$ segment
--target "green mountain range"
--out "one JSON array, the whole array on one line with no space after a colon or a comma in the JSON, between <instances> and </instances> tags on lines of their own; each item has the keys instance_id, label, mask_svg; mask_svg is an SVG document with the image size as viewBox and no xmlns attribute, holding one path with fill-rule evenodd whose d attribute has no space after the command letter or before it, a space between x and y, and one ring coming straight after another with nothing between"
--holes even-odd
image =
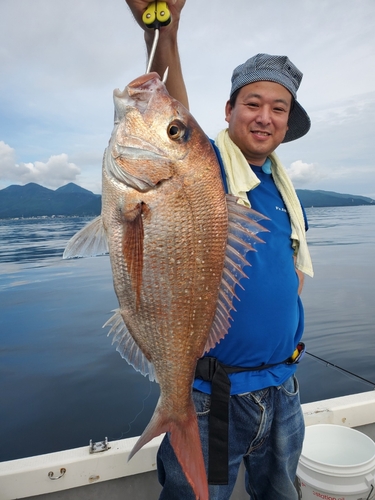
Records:
<instances>
[{"instance_id":1,"label":"green mountain range","mask_svg":"<svg viewBox=\"0 0 375 500\"><path fill-rule=\"evenodd\" d=\"M0 218L24 218L44 216L96 216L100 214L101 208L101 195L95 194L72 183L63 186L55 190L48 189L35 183L30 183L24 186L12 185L0 191ZM375 205L375 200L367 197L318 190L316 191L297 189L297 193L304 207L323 207L344 206Z\"/></svg>"},{"instance_id":2,"label":"green mountain range","mask_svg":"<svg viewBox=\"0 0 375 500\"><path fill-rule=\"evenodd\" d=\"M100 214L101 208L101 196L93 193L72 183L63 186L55 190L48 189L35 183L30 183L24 186L12 185L0 191L0 218L23 218L43 216L94 216Z\"/></svg>"},{"instance_id":3,"label":"green mountain range","mask_svg":"<svg viewBox=\"0 0 375 500\"><path fill-rule=\"evenodd\" d=\"M312 207L322 207L345 206L374 205L375 205L375 200L371 198L357 195L343 194L329 191L296 189L297 193L302 203L305 208Z\"/></svg>"}]
</instances>

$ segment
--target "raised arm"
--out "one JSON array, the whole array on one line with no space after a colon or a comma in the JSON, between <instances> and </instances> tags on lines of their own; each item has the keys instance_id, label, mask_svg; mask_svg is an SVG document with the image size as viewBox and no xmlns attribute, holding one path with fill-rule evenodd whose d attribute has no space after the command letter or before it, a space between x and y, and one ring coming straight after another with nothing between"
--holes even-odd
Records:
<instances>
[{"instance_id":1,"label":"raised arm","mask_svg":"<svg viewBox=\"0 0 375 500\"><path fill-rule=\"evenodd\" d=\"M182 72L177 42L177 36L181 11L185 4L185 0L169 0L168 5L171 15L171 22L168 26L161 27L159 40L151 70L156 72L162 77L167 67L169 68L168 77L166 84L169 94L183 104L187 108L189 107L188 98ZM144 31L144 36L148 54L150 53L154 36L154 30L146 27L142 21L142 16L150 2L146 0L125 0L132 12L135 19Z\"/></svg>"}]
</instances>

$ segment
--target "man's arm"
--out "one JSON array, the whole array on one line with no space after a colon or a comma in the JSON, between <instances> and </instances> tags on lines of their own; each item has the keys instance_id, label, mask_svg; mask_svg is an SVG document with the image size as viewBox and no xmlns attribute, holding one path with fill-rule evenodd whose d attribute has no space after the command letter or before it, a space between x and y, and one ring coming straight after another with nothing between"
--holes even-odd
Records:
<instances>
[{"instance_id":1,"label":"man's arm","mask_svg":"<svg viewBox=\"0 0 375 500\"><path fill-rule=\"evenodd\" d=\"M169 0L168 5L171 15L171 21L169 25L161 27L159 40L151 70L156 72L162 77L167 68L169 68L168 76L166 86L170 95L179 101L187 108L189 107L188 98L181 67L177 41L177 35L181 11L184 6L186 0ZM148 54L150 53L154 36L154 29L150 29L145 26L142 20L142 16L150 2L146 0L125 0L132 12L135 19L144 31L144 36Z\"/></svg>"},{"instance_id":2,"label":"man's arm","mask_svg":"<svg viewBox=\"0 0 375 500\"><path fill-rule=\"evenodd\" d=\"M298 294L301 295L304 283L305 276L303 272L297 269L296 270L299 280Z\"/></svg>"},{"instance_id":3,"label":"man's arm","mask_svg":"<svg viewBox=\"0 0 375 500\"><path fill-rule=\"evenodd\" d=\"M295 270L297 274L299 281L298 291L298 295L301 295L304 284L305 277L304 273L295 267ZM297 257L293 256L294 261L294 265L296 265L296 258Z\"/></svg>"}]
</instances>

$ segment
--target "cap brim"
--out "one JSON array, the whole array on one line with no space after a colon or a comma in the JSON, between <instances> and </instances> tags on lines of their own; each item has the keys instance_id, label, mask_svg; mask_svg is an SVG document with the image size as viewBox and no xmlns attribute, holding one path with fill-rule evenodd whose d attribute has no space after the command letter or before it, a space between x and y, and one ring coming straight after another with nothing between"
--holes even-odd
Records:
<instances>
[{"instance_id":1,"label":"cap brim","mask_svg":"<svg viewBox=\"0 0 375 500\"><path fill-rule=\"evenodd\" d=\"M295 99L294 105L289 117L288 124L288 130L282 143L290 142L299 138L305 135L309 130L311 126L311 121L307 113L301 105Z\"/></svg>"}]
</instances>

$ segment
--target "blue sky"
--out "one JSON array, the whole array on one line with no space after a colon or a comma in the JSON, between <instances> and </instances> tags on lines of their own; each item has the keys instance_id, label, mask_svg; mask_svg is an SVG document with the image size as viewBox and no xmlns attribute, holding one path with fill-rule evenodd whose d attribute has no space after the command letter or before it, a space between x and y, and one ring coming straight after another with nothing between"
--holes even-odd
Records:
<instances>
[{"instance_id":1,"label":"blue sky","mask_svg":"<svg viewBox=\"0 0 375 500\"><path fill-rule=\"evenodd\" d=\"M375 164L372 144L375 133L375 2L371 0L265 0L253 3L248 0L187 0L181 23L179 45L192 113L211 138L225 126L224 109L230 87L230 79L233 68L258 52L287 55L305 75L297 97L313 119L311 131L302 139L280 146L278 153L297 188L320 189L375 197ZM54 189L71 181L97 193L101 193L101 160L113 126L113 89L121 88L145 71L146 59L142 32L133 20L124 0L0 0L0 189L12 184L35 182Z\"/></svg>"}]
</instances>

